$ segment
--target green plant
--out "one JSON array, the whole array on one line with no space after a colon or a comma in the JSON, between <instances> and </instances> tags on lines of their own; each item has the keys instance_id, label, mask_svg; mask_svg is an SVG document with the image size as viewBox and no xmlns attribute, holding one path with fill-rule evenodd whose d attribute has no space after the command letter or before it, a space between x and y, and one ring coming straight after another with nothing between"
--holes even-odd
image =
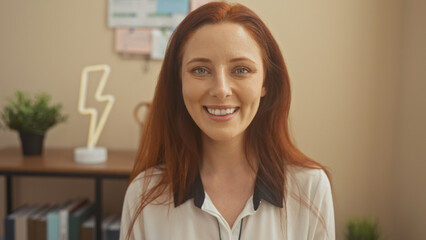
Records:
<instances>
[{"instance_id":1,"label":"green plant","mask_svg":"<svg viewBox=\"0 0 426 240\"><path fill-rule=\"evenodd\" d=\"M347 232L346 239L349 240L377 240L381 239L381 235L379 230L377 221L373 221L369 219L361 219L357 218L349 221L347 225Z\"/></svg>"},{"instance_id":2,"label":"green plant","mask_svg":"<svg viewBox=\"0 0 426 240\"><path fill-rule=\"evenodd\" d=\"M67 117L66 115L61 114L62 104L49 105L51 98L51 96L45 93L39 94L32 98L27 94L16 90L14 99L9 99L8 103L4 108L1 117L6 126L21 133L29 133L42 135L50 128L59 123L66 121Z\"/></svg>"}]
</instances>

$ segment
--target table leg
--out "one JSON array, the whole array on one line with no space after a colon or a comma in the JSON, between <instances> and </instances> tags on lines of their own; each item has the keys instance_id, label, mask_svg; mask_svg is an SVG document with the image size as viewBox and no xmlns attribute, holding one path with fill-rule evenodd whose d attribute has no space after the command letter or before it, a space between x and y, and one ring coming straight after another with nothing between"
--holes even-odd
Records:
<instances>
[{"instance_id":1,"label":"table leg","mask_svg":"<svg viewBox=\"0 0 426 240\"><path fill-rule=\"evenodd\" d=\"M6 175L6 215L8 215L12 213L12 179L11 175Z\"/></svg>"},{"instance_id":2,"label":"table leg","mask_svg":"<svg viewBox=\"0 0 426 240\"><path fill-rule=\"evenodd\" d=\"M102 240L102 181L100 177L96 177L95 190L96 194L95 199L95 210L96 228L96 239L98 240Z\"/></svg>"}]
</instances>

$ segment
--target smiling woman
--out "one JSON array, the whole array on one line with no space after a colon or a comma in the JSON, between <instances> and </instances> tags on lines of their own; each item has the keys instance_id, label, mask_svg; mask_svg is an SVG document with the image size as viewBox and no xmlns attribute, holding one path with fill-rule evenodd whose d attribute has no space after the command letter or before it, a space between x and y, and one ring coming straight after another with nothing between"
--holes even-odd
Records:
<instances>
[{"instance_id":1,"label":"smiling woman","mask_svg":"<svg viewBox=\"0 0 426 240\"><path fill-rule=\"evenodd\" d=\"M243 6L220 2L207 4L189 14L178 27L170 40L158 81L151 110L148 116L134 169L124 202L122 218L121 239L317 239L335 239L334 216L331 188L327 172L323 166L307 157L296 148L290 140L287 123L290 104L290 87L288 74L280 49L268 29L255 13Z\"/></svg>"}]
</instances>

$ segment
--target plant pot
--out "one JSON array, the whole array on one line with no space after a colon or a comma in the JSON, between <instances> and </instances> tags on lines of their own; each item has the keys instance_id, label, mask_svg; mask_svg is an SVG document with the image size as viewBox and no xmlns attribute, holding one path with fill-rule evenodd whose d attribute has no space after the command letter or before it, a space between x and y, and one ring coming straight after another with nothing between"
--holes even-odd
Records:
<instances>
[{"instance_id":1,"label":"plant pot","mask_svg":"<svg viewBox=\"0 0 426 240\"><path fill-rule=\"evenodd\" d=\"M41 134L25 133L19 133L22 149L23 155L27 156L31 156L42 155L43 148L44 134L40 135Z\"/></svg>"}]
</instances>

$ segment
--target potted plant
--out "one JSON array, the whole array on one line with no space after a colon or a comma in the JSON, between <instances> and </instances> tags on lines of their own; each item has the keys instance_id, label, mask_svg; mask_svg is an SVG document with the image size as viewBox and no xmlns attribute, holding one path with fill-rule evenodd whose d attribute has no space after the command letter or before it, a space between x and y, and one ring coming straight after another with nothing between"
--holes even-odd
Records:
<instances>
[{"instance_id":1,"label":"potted plant","mask_svg":"<svg viewBox=\"0 0 426 240\"><path fill-rule=\"evenodd\" d=\"M33 99L27 94L20 91L16 91L14 99L9 99L8 103L4 108L1 117L5 125L9 128L18 132L21 140L23 153L25 155L42 155L44 137L47 130L57 124L66 121L67 117L68 116L61 114L62 104L50 105L51 96L45 93L38 94Z\"/></svg>"},{"instance_id":2,"label":"potted plant","mask_svg":"<svg viewBox=\"0 0 426 240\"><path fill-rule=\"evenodd\" d=\"M377 221L373 221L369 219L362 219L356 218L351 220L350 220L347 225L347 229L346 240L377 240L382 239L381 235L379 230Z\"/></svg>"}]
</instances>

